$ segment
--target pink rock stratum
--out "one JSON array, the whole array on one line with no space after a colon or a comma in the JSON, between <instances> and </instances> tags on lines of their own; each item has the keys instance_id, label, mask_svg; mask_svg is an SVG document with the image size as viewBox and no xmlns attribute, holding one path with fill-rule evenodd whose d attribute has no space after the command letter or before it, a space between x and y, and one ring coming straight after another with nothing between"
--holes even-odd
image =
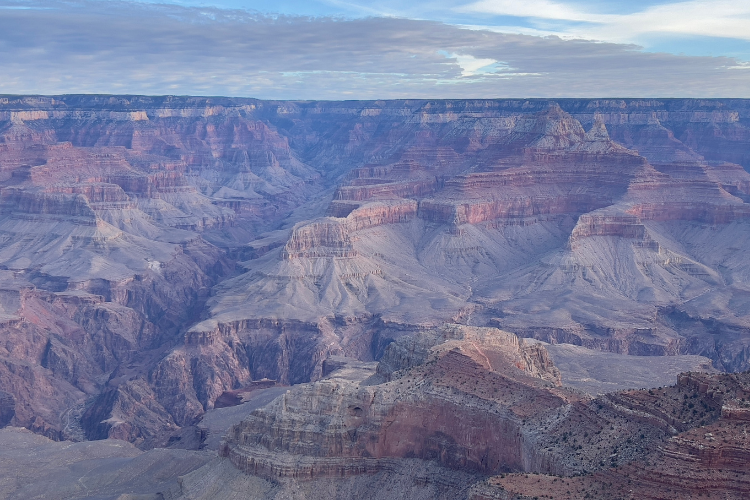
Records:
<instances>
[{"instance_id":1,"label":"pink rock stratum","mask_svg":"<svg viewBox=\"0 0 750 500\"><path fill-rule=\"evenodd\" d=\"M715 394L703 399L703 420L664 415L632 394L594 396L632 385L665 385L663 374L694 370L741 372L750 367L750 100L514 100L279 102L223 98L110 96L7 97L0 100L0 426L23 427L54 440L121 439L144 450L206 439L197 425L216 406L253 399L258 391L301 385L234 426L220 451L240 469L274 481L337 476L363 495L362 474L394 478L409 462L429 484L443 469L452 471L443 492L467 492L475 473L601 474L574 487L591 494L602 484L645 480L656 449L665 456L663 478L683 461L728 464L748 451L744 444L697 453L698 425L713 425L734 436L744 424L742 390L734 386L725 412ZM625 423L605 441L580 437L574 450L565 431L549 431L553 414L560 429L595 415L599 404ZM544 494L514 475L471 488L477 499ZM636 447L634 422L652 426ZM690 492L667 478L656 489ZM665 398L700 383L683 379ZM618 381L607 376L607 359L618 369ZM745 491L746 483L733 477L731 491ZM546 349L533 340L576 347ZM724 387L729 382L717 377L704 383ZM705 485L719 480L706 471ZM507 397L490 392L504 386Z\"/></svg>"}]
</instances>

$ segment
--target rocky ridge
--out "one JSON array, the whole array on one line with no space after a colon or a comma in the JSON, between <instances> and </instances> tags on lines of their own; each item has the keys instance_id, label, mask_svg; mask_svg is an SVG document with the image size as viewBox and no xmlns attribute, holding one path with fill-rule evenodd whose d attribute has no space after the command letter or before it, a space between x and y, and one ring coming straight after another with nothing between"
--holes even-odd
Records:
<instances>
[{"instance_id":1,"label":"rocky ridge","mask_svg":"<svg viewBox=\"0 0 750 500\"><path fill-rule=\"evenodd\" d=\"M651 393L629 392L602 396L595 399L560 387L559 373L540 344L527 345L509 333L494 329L452 325L395 341L387 349L378 366L340 363L330 375L315 383L297 387L264 408L260 408L230 430L219 452L245 473L266 478L335 478L374 473L397 466L400 460L417 458L435 462L450 469L488 475L520 471L570 476L591 473L642 459L659 443L673 435L716 420L722 412L720 403L706 398L700 413L690 413L680 400L664 409ZM690 379L685 379L667 393L680 394L692 387Z\"/></svg>"},{"instance_id":2,"label":"rocky ridge","mask_svg":"<svg viewBox=\"0 0 750 500\"><path fill-rule=\"evenodd\" d=\"M747 397L748 373L730 375L710 376L699 374L682 374L676 386L636 395L642 405L649 399L655 402L650 405L664 408L678 418L703 416L702 425L678 433L650 452L641 460L602 470L591 475L563 478L546 475L513 474L491 478L485 484L477 485L471 499L548 497L557 498L673 499L698 497L739 499L746 497L749 490L747 461L748 445L747 441L748 409Z\"/></svg>"}]
</instances>

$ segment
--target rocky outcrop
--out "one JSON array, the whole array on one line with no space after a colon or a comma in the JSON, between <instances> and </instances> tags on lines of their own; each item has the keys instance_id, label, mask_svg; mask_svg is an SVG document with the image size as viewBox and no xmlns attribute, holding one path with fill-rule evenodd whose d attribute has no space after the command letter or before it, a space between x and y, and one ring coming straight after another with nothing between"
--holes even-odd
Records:
<instances>
[{"instance_id":1,"label":"rocky outcrop","mask_svg":"<svg viewBox=\"0 0 750 500\"><path fill-rule=\"evenodd\" d=\"M658 446L651 446L647 453L641 458L582 477L563 478L511 474L504 477L497 477L476 488L474 498L524 498L548 495L558 498L624 498L673 499L703 497L740 499L746 497L750 489L748 479L748 444L745 428L747 422L741 416L747 405L744 401L748 392L748 374L726 375L683 374L675 387L624 395L631 400L636 394L639 403L648 405L652 413L656 410L664 417L671 415L683 432L672 431L673 435ZM686 425L685 419L693 419L692 425ZM696 419L701 426L694 426Z\"/></svg>"},{"instance_id":2,"label":"rocky outcrop","mask_svg":"<svg viewBox=\"0 0 750 500\"><path fill-rule=\"evenodd\" d=\"M457 325L447 325L433 332L418 334L402 338L388 346L378 364L376 371L377 375L388 381L399 377L401 372L426 363L432 354L434 349L449 341L459 341L494 349L508 358L507 362L531 375L552 382L556 387L561 385L559 370L553 364L546 350L538 343L527 343L510 333L495 329L461 327ZM486 367L492 369L492 364ZM491 363L488 357L487 363Z\"/></svg>"},{"instance_id":3,"label":"rocky outcrop","mask_svg":"<svg viewBox=\"0 0 750 500\"><path fill-rule=\"evenodd\" d=\"M721 376L690 373L681 375L676 386L647 390L622 391L592 399L558 388L559 375L540 344L529 346L511 334L494 329L450 326L392 342L378 365L339 358L332 360L325 379L294 388L268 406L257 410L230 430L219 452L247 474L279 481L297 480L314 481L381 474L404 466L406 460L420 459L451 469L503 475L484 482L480 475L466 498L512 498L516 495L562 494L564 498L578 498L610 481L650 495L675 487L673 498L699 490L700 477L715 477L706 486L717 491L745 492L745 481L720 482L745 468L747 445L723 437L731 426L745 426L743 404L748 382L746 374ZM692 441L698 433L716 445L699 447ZM683 478L665 471L683 471Z\"/></svg>"},{"instance_id":4,"label":"rocky outcrop","mask_svg":"<svg viewBox=\"0 0 750 500\"><path fill-rule=\"evenodd\" d=\"M412 200L405 200L400 202L370 202L356 207L351 210L337 208L340 204L332 203L330 211L347 212L343 217L333 217L310 223L303 223L294 228L291 235L282 252L282 259L292 259L302 257L322 257L328 255L338 257L355 257L356 254L352 247L350 236L354 232L383 225L404 222L414 219L417 213L417 203Z\"/></svg>"},{"instance_id":5,"label":"rocky outcrop","mask_svg":"<svg viewBox=\"0 0 750 500\"><path fill-rule=\"evenodd\" d=\"M362 366L350 366L334 370L325 380L292 390L273 404L254 413L230 431L221 453L246 473L272 478L314 478L374 474L409 456L434 461L448 468L486 473L520 471L571 474L597 470L614 463L625 463L644 456L644 449L677 431L670 423L682 417L681 428L690 428L705 420L705 415L693 419L671 414L652 399L637 392L591 400L558 388L559 376L541 345L526 346L512 335L498 330L452 326L437 331L402 339L391 344L377 368ZM637 432L641 439L632 441Z\"/></svg>"},{"instance_id":6,"label":"rocky outcrop","mask_svg":"<svg viewBox=\"0 0 750 500\"><path fill-rule=\"evenodd\" d=\"M637 217L625 215L619 216L605 214L588 214L582 215L579 219L577 224L571 235L571 239L574 240L595 236L617 236L632 239L642 239L646 236L645 227Z\"/></svg>"},{"instance_id":7,"label":"rocky outcrop","mask_svg":"<svg viewBox=\"0 0 750 500\"><path fill-rule=\"evenodd\" d=\"M416 343L426 352L416 353L413 338L391 344L384 357L385 363L403 369L388 374L389 382L371 386L361 378L373 372L371 366L362 365L340 369L309 387L292 390L266 409L260 410L231 430L222 451L240 470L268 477L301 477L342 476L377 472L389 460L412 457L436 461L451 468L486 472L505 468L523 468L524 454L521 418L526 415L524 405L537 396L541 407L560 400L560 396L544 393L544 387L556 387L544 378L559 382L559 374L539 347L525 348L513 335L496 330L450 326L443 330L420 335ZM519 386L501 412L503 396L485 392L490 385L514 384ZM402 354L406 351L416 354L407 361ZM471 373L479 378L471 381ZM492 411L493 402L499 405Z\"/></svg>"},{"instance_id":8,"label":"rocky outcrop","mask_svg":"<svg viewBox=\"0 0 750 500\"><path fill-rule=\"evenodd\" d=\"M641 248L646 248L655 252L660 253L659 243L651 238L644 223L639 217L625 213L605 209L600 211L594 211L580 216L569 238L569 244L571 249L575 250L581 247L581 241L593 237L614 237L633 241L634 246Z\"/></svg>"}]
</instances>

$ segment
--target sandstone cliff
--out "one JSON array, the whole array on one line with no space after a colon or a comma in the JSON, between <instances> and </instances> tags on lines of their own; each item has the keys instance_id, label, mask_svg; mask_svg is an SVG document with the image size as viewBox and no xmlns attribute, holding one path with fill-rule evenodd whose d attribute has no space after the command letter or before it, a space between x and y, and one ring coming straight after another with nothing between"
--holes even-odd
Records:
<instances>
[{"instance_id":1,"label":"sandstone cliff","mask_svg":"<svg viewBox=\"0 0 750 500\"><path fill-rule=\"evenodd\" d=\"M451 491L454 498L484 499L545 497L570 498L687 498L699 492L714 498L742 498L750 489L745 477L747 446L740 436L748 421L746 398L748 380L747 373L731 375L680 374L676 386L614 393L592 399L559 388L558 373L539 344L530 345L501 330L451 325L411 337L405 337L392 343L377 366L344 358L333 358L323 380L295 388L231 428L220 451L233 465L249 475L273 481L279 486L264 493L271 499L296 485L310 484L310 498L321 498L322 489L332 492L367 481L376 491L393 474L421 480L424 488L432 489L437 479L415 472L438 464L446 470L442 492ZM203 498L200 478L215 474L210 467L193 472L185 498ZM461 479L450 470L503 475L475 475L463 490L455 490ZM408 498L405 492L393 492L393 498Z\"/></svg>"}]
</instances>

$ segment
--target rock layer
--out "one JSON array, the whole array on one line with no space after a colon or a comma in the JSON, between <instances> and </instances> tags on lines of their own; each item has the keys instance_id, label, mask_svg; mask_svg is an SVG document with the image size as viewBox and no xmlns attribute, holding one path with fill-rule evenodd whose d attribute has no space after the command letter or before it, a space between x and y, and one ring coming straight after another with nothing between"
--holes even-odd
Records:
<instances>
[{"instance_id":1,"label":"rock layer","mask_svg":"<svg viewBox=\"0 0 750 500\"><path fill-rule=\"evenodd\" d=\"M259 409L230 430L219 452L244 473L276 481L324 483L403 469L409 460L420 459L449 469L478 472L471 487L455 498L525 498L550 495L562 498L687 498L699 492L715 498L741 498L750 491L745 479L748 447L740 435L750 421L747 399L748 374L720 375L682 373L674 386L648 390L631 390L590 398L559 388L559 375L540 344L526 345L514 336L499 330L454 325L392 342L377 367L343 358L331 360L331 372L325 379L293 389L269 405Z\"/></svg>"},{"instance_id":2,"label":"rock layer","mask_svg":"<svg viewBox=\"0 0 750 500\"><path fill-rule=\"evenodd\" d=\"M721 403L708 399L701 414L686 415L682 406L665 408L640 392L607 395L594 399L559 388L559 373L540 344L526 345L511 334L499 330L453 325L412 337L406 337L391 344L377 368L366 365L345 366L320 381L293 389L268 406L257 410L230 430L220 453L246 473L267 478L300 478L341 477L376 473L406 458L416 458L435 462L447 468L486 474L519 471L572 475L592 472L643 458L646 452L671 435L716 419L721 413ZM687 379L670 392L676 394L693 388Z\"/></svg>"},{"instance_id":3,"label":"rock layer","mask_svg":"<svg viewBox=\"0 0 750 500\"><path fill-rule=\"evenodd\" d=\"M670 499L705 497L738 499L745 498L750 490L748 471L747 412L748 373L738 375L708 376L697 374L683 374L678 381L676 396L671 389L650 391L657 399L681 402L687 413L698 414L712 413L711 422L680 433L646 455L644 459L630 462L619 467L607 469L588 476L563 479L546 476L511 475L493 478L485 485L476 487L472 499L499 498L524 498L549 495L558 498Z\"/></svg>"},{"instance_id":4,"label":"rock layer","mask_svg":"<svg viewBox=\"0 0 750 500\"><path fill-rule=\"evenodd\" d=\"M180 426L189 426L222 395L267 377L285 384L320 379L326 358L339 354L367 361L379 359L390 341L449 322L499 327L523 336L627 354L654 355L689 354L708 356L719 370L740 370L748 367L747 262L743 250L749 238L749 103L743 100L502 100L331 102L279 102L222 98L103 96L7 97L0 104L0 265L8 271L8 298L3 327L16 344L3 351L3 374L14 400L13 421L56 437L117 435L146 446ZM34 391L57 397L44 405L32 403Z\"/></svg>"}]
</instances>

